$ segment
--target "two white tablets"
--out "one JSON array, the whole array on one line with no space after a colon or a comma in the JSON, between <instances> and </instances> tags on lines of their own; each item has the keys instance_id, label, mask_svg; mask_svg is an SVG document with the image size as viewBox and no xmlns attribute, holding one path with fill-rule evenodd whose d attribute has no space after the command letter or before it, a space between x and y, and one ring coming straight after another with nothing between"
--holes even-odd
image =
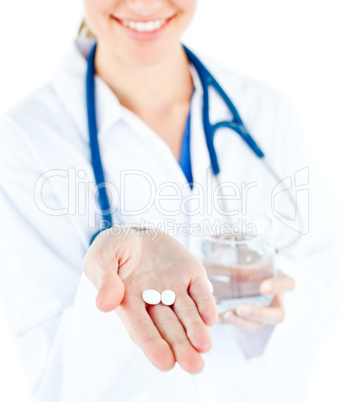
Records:
<instances>
[{"instance_id":1,"label":"two white tablets","mask_svg":"<svg viewBox=\"0 0 342 402\"><path fill-rule=\"evenodd\" d=\"M171 290L165 290L160 294L158 291L151 289L143 291L143 300L148 304L152 305L156 305L160 303L161 302L165 305L170 306L174 304L176 296L174 292ZM213 286L209 279L208 280L208 285L211 292L213 293Z\"/></svg>"},{"instance_id":2,"label":"two white tablets","mask_svg":"<svg viewBox=\"0 0 342 402\"><path fill-rule=\"evenodd\" d=\"M146 303L151 305L155 305L160 303L160 301L165 305L171 306L170 305L174 304L176 296L174 292L170 290L166 290L162 292L162 294L155 290L149 289L150 290L145 290L143 293L143 299Z\"/></svg>"}]
</instances>

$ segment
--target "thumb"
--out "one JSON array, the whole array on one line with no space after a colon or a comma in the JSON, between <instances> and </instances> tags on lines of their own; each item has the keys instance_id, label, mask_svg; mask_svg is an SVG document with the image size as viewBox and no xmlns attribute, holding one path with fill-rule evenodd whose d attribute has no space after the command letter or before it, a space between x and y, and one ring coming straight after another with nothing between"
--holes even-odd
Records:
<instances>
[{"instance_id":1,"label":"thumb","mask_svg":"<svg viewBox=\"0 0 342 402\"><path fill-rule=\"evenodd\" d=\"M120 305L124 295L124 285L122 281L118 275L116 270L111 271L102 276L96 299L96 305L99 310L103 312L108 312L113 310Z\"/></svg>"},{"instance_id":2,"label":"thumb","mask_svg":"<svg viewBox=\"0 0 342 402\"><path fill-rule=\"evenodd\" d=\"M100 311L107 312L114 310L122 301L124 294L124 285L117 272L118 270L118 263L116 258L113 258L110 249L103 248L94 248L92 245L86 254L83 263L83 269L86 275L94 285L98 291L96 299L96 306Z\"/></svg>"}]
</instances>

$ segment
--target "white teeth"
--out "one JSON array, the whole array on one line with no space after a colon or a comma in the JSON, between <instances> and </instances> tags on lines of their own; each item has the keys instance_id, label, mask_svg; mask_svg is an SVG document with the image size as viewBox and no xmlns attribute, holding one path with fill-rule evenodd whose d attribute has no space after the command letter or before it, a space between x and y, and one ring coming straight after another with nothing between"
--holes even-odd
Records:
<instances>
[{"instance_id":1,"label":"white teeth","mask_svg":"<svg viewBox=\"0 0 342 402\"><path fill-rule=\"evenodd\" d=\"M166 20L160 20L145 22L136 22L124 20L122 21L123 25L127 26L131 29L135 30L139 32L151 32L160 29L166 22Z\"/></svg>"}]
</instances>

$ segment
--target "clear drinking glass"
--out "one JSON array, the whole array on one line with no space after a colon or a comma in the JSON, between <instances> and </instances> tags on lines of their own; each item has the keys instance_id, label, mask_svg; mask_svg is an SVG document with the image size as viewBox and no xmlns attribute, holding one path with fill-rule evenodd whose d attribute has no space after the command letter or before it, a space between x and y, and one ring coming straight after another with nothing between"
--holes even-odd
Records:
<instances>
[{"instance_id":1,"label":"clear drinking glass","mask_svg":"<svg viewBox=\"0 0 342 402\"><path fill-rule=\"evenodd\" d=\"M206 268L208 277L213 286L213 292L221 317L227 310L234 310L241 304L248 303L265 307L270 305L273 297L269 295L262 295L259 291L260 284L264 279L274 277L276 273L274 262L275 249L273 243L271 226L273 222L266 215L259 213L254 213L242 217L239 221L233 224L223 220L216 222L204 220L201 226L201 243L203 258L202 262Z\"/></svg>"}]
</instances>

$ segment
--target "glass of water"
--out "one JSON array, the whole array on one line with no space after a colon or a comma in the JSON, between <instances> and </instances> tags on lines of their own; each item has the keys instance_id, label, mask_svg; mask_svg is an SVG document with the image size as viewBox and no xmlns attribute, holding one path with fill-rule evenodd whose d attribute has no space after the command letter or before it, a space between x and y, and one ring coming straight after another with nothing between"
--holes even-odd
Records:
<instances>
[{"instance_id":1,"label":"glass of water","mask_svg":"<svg viewBox=\"0 0 342 402\"><path fill-rule=\"evenodd\" d=\"M270 305L274 296L260 294L259 287L263 280L274 277L276 273L274 262L275 249L273 243L271 226L273 221L265 215L260 213L246 214L233 223L226 220L203 220L201 227L201 234L202 262L206 268L208 277L213 286L213 292L221 318L227 310L235 310L240 304L253 304L265 307Z\"/></svg>"}]
</instances>

